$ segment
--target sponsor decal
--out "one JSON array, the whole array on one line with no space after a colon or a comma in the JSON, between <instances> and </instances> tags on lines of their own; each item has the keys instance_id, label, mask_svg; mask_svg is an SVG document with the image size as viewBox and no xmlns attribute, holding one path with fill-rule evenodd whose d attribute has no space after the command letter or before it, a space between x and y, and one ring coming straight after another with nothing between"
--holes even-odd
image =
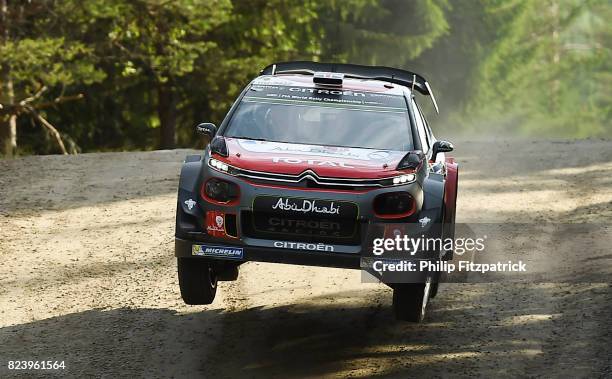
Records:
<instances>
[{"instance_id":1,"label":"sponsor decal","mask_svg":"<svg viewBox=\"0 0 612 379\"><path fill-rule=\"evenodd\" d=\"M358 212L357 204L346 201L341 201L317 199L307 199L294 197L270 196L257 196L253 202L253 209L259 212L263 212L272 215L278 214L308 216L333 217L340 217L349 219L353 219L357 218Z\"/></svg>"},{"instance_id":2,"label":"sponsor decal","mask_svg":"<svg viewBox=\"0 0 612 379\"><path fill-rule=\"evenodd\" d=\"M395 224L391 224L389 225L385 225L384 228L384 238L389 238L393 239L397 236L399 236L407 234L407 229L405 225Z\"/></svg>"},{"instance_id":3,"label":"sponsor decal","mask_svg":"<svg viewBox=\"0 0 612 379\"><path fill-rule=\"evenodd\" d=\"M325 220L305 219L291 219L276 217L268 217L268 223L272 229L270 230L274 232L276 227L285 228L294 228L298 230L305 229L313 230L317 230L322 232L327 231L332 232L341 230L341 223L332 221Z\"/></svg>"},{"instance_id":4,"label":"sponsor decal","mask_svg":"<svg viewBox=\"0 0 612 379\"><path fill-rule=\"evenodd\" d=\"M310 159L305 159L291 158L273 157L272 159L274 163L279 163L279 162L283 163L294 164L301 164L305 163L312 166L322 166L337 167L352 168L356 168L353 166L351 166L343 162L335 162L322 160Z\"/></svg>"},{"instance_id":5,"label":"sponsor decal","mask_svg":"<svg viewBox=\"0 0 612 379\"><path fill-rule=\"evenodd\" d=\"M197 245L193 244L192 247L192 255L197 256L204 256L224 258L231 259L243 259L243 249L236 247L219 246L201 245Z\"/></svg>"},{"instance_id":6,"label":"sponsor decal","mask_svg":"<svg viewBox=\"0 0 612 379\"><path fill-rule=\"evenodd\" d=\"M422 228L423 228L432 220L426 216L418 220Z\"/></svg>"},{"instance_id":7,"label":"sponsor decal","mask_svg":"<svg viewBox=\"0 0 612 379\"><path fill-rule=\"evenodd\" d=\"M189 208L187 209L192 210L197 203L192 199L191 198L187 200L183 203Z\"/></svg>"},{"instance_id":8,"label":"sponsor decal","mask_svg":"<svg viewBox=\"0 0 612 379\"><path fill-rule=\"evenodd\" d=\"M299 202L289 199L290 198L285 199L281 197L278 200L276 204L272 206L273 211L279 209L281 210L298 212L305 213L314 213L323 214L340 215L340 209L338 206L334 206L334 202L330 202L328 206L317 206L317 200L307 200L305 199L301 200L301 205Z\"/></svg>"},{"instance_id":9,"label":"sponsor decal","mask_svg":"<svg viewBox=\"0 0 612 379\"><path fill-rule=\"evenodd\" d=\"M351 96L366 97L366 94L363 92L356 92L349 90L334 90L322 89L303 87L291 87L287 90L290 92L295 92L315 94L322 95L336 95Z\"/></svg>"},{"instance_id":10,"label":"sponsor decal","mask_svg":"<svg viewBox=\"0 0 612 379\"><path fill-rule=\"evenodd\" d=\"M274 247L279 248L295 249L299 250L320 251L325 251L334 252L334 246L321 243L309 243L301 242L279 241L274 241Z\"/></svg>"},{"instance_id":11,"label":"sponsor decal","mask_svg":"<svg viewBox=\"0 0 612 379\"><path fill-rule=\"evenodd\" d=\"M278 217L270 215L265 215L256 218L254 225L255 229L261 232L270 233L292 234L304 236L323 237L348 238L353 237L357 225L353 222L341 222L333 220L307 218L299 219Z\"/></svg>"},{"instance_id":12,"label":"sponsor decal","mask_svg":"<svg viewBox=\"0 0 612 379\"><path fill-rule=\"evenodd\" d=\"M255 198L253 205L254 210L268 214L271 216L280 214L305 216L340 217L350 219L355 219L358 215L358 209L356 204L351 202L317 199L309 199L288 197L266 196L259 196Z\"/></svg>"},{"instance_id":13,"label":"sponsor decal","mask_svg":"<svg viewBox=\"0 0 612 379\"><path fill-rule=\"evenodd\" d=\"M252 87L258 92L257 97L247 94L245 98L255 97L255 98L272 99L277 98L292 102L297 102L301 101L315 103L324 103L347 104L355 107L362 106L375 106L394 109L395 108L400 109L405 111L406 108L403 96L399 94L392 94L364 91L356 91L343 88L329 89L301 86L293 81L285 80L278 78L261 78L255 80Z\"/></svg>"},{"instance_id":14,"label":"sponsor decal","mask_svg":"<svg viewBox=\"0 0 612 379\"><path fill-rule=\"evenodd\" d=\"M247 151L257 153L276 154L280 153L306 155L313 156L335 158L342 158L366 161L393 160L391 161L400 160L405 154L405 152L379 150L373 151L369 149L311 145L276 142L245 140L238 140L240 147Z\"/></svg>"},{"instance_id":15,"label":"sponsor decal","mask_svg":"<svg viewBox=\"0 0 612 379\"><path fill-rule=\"evenodd\" d=\"M206 230L208 234L214 237L226 237L225 226L225 214L221 212L215 211L206 211Z\"/></svg>"},{"instance_id":16,"label":"sponsor decal","mask_svg":"<svg viewBox=\"0 0 612 379\"><path fill-rule=\"evenodd\" d=\"M253 89L258 91L262 91L266 88L271 86L269 85L291 86L295 82L276 77L264 77L255 79ZM262 86L255 86L259 84Z\"/></svg>"}]
</instances>

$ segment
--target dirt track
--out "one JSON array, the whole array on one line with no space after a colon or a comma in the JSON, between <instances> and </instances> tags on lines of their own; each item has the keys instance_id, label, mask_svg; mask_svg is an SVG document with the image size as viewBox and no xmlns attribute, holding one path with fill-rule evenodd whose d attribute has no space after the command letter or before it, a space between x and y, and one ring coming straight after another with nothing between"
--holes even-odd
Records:
<instances>
[{"instance_id":1,"label":"dirt track","mask_svg":"<svg viewBox=\"0 0 612 379\"><path fill-rule=\"evenodd\" d=\"M183 304L179 295L173 248L175 193L180 163L188 151L88 154L75 157L49 156L0 161L0 377L6 376L6 360L65 360L69 376L109 376L299 377L310 376L393 377L478 376L612 377L612 282L583 272L581 283L481 284L445 284L430 307L426 324L415 325L395 322L390 311L391 291L382 285L361 283L358 271L250 263L243 266L238 282L222 283L213 306L190 307ZM458 222L586 223L610 225L612 218L612 141L557 142L500 140L487 142L455 141L461 166ZM576 249L607 275L612 264L612 253L608 244L606 252ZM567 262L565 270L575 270Z\"/></svg>"}]
</instances>

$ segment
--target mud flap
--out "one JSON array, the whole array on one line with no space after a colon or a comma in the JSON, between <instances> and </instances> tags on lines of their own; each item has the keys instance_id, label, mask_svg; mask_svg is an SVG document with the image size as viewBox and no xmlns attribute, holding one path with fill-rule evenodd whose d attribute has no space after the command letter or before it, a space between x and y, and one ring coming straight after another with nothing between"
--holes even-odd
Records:
<instances>
[{"instance_id":1,"label":"mud flap","mask_svg":"<svg viewBox=\"0 0 612 379\"><path fill-rule=\"evenodd\" d=\"M452 157L446 157L446 175L444 195L444 208L443 237L454 239L455 235L456 202L457 198L458 180L458 165ZM445 253L442 259L449 261L453 259L454 252L451 250Z\"/></svg>"}]
</instances>

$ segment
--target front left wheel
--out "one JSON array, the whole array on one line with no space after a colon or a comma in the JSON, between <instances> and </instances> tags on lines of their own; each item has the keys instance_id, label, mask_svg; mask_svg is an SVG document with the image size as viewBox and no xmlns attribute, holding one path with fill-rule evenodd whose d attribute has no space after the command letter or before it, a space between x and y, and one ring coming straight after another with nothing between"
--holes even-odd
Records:
<instances>
[{"instance_id":1,"label":"front left wheel","mask_svg":"<svg viewBox=\"0 0 612 379\"><path fill-rule=\"evenodd\" d=\"M179 283L181 295L185 303L191 305L200 305L211 304L215 298L217 287L217 280L215 271L210 263L204 260L195 258L186 258L177 258L178 273Z\"/></svg>"}]
</instances>

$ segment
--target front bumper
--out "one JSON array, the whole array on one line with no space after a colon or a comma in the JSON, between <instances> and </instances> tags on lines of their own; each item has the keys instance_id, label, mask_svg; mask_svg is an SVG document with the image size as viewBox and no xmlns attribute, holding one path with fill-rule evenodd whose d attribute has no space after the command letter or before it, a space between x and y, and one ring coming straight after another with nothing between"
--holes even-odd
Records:
<instances>
[{"instance_id":1,"label":"front bumper","mask_svg":"<svg viewBox=\"0 0 612 379\"><path fill-rule=\"evenodd\" d=\"M378 281L393 285L392 283L424 283L432 273L425 271L381 273L372 270L372 259L388 262L394 261L386 259L365 258L358 254L352 254L329 252L319 252L277 248L272 249L268 248L243 245L239 247L242 255L240 259L230 258L193 256L194 246L202 246L204 243L179 238L175 238L175 255L180 258L204 259L209 261L220 270L224 270L229 266L237 266L249 261L287 264L296 265L350 269L362 269L362 280L369 282ZM207 247L216 247L222 249L231 248L233 246L205 243ZM426 258L410 258L409 261L415 262L416 266L420 266L418 262ZM431 261L432 257L425 260Z\"/></svg>"}]
</instances>

